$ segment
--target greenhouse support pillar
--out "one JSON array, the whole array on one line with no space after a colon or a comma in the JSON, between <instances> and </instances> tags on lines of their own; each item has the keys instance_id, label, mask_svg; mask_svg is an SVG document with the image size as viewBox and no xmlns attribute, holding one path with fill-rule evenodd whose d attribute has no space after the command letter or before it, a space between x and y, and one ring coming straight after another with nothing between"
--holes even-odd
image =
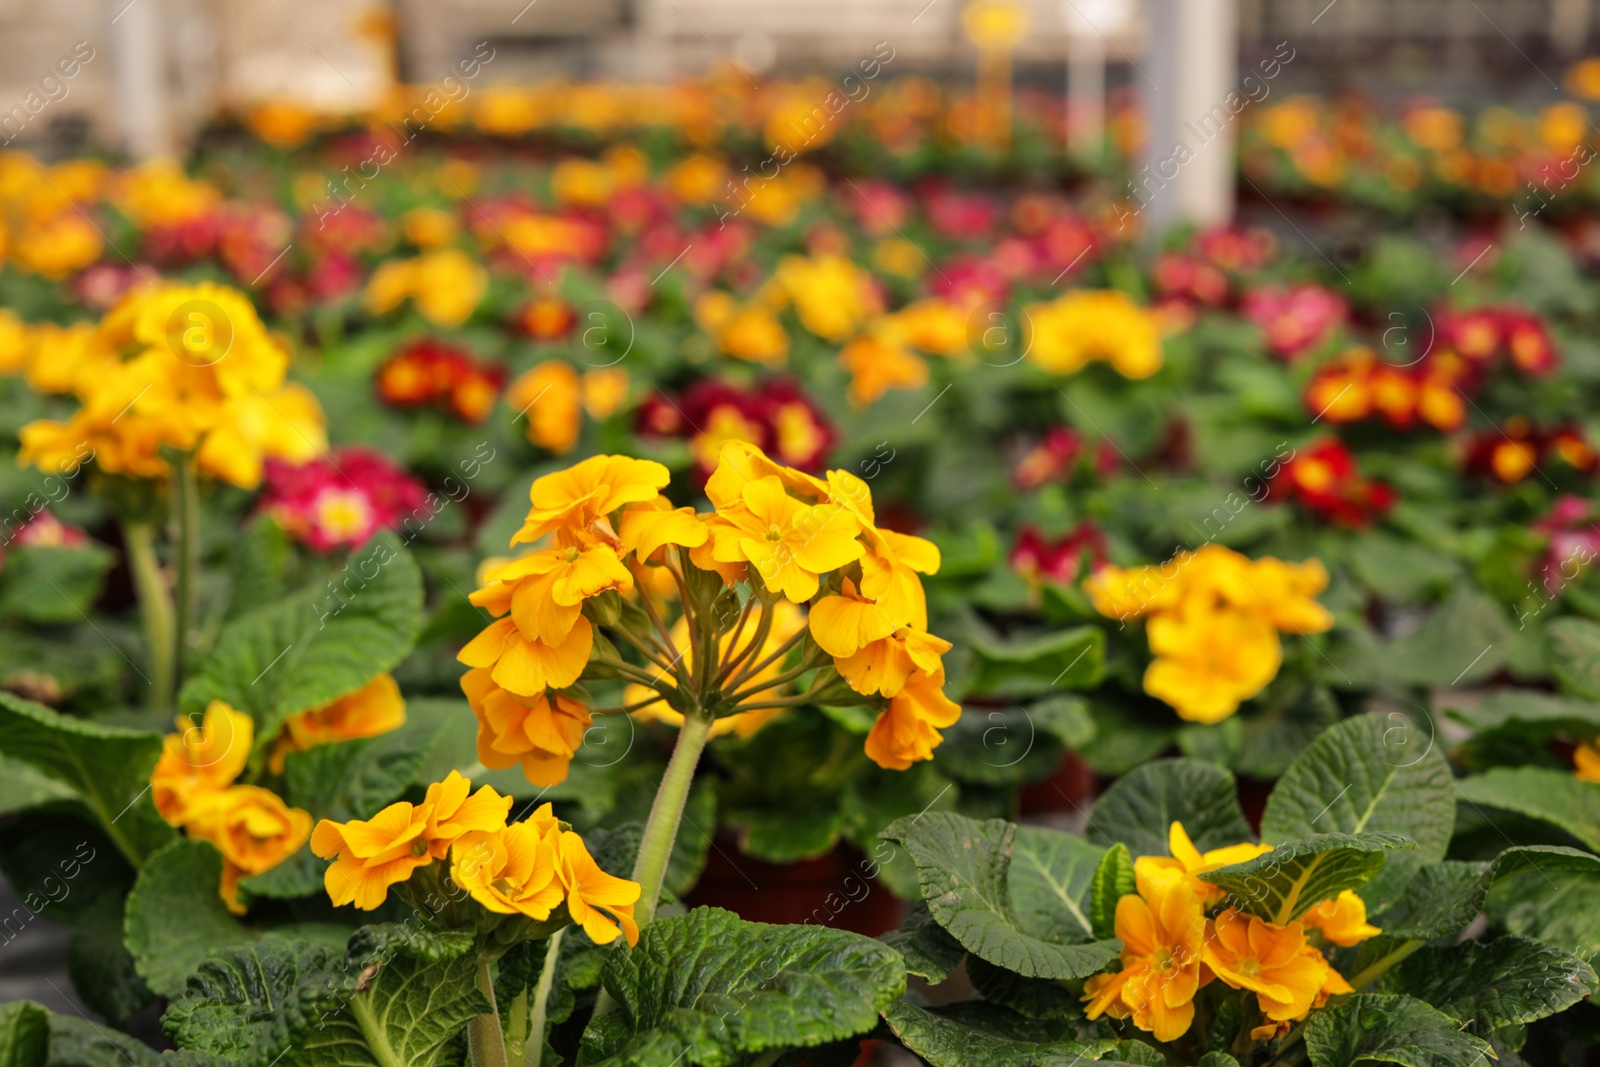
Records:
<instances>
[{"instance_id":1,"label":"greenhouse support pillar","mask_svg":"<svg viewBox=\"0 0 1600 1067\"><path fill-rule=\"evenodd\" d=\"M115 55L115 78L118 117L124 148L133 159L141 160L170 155L174 152L166 80L166 57L161 0L111 0L107 7Z\"/></svg>"},{"instance_id":2,"label":"greenhouse support pillar","mask_svg":"<svg viewBox=\"0 0 1600 1067\"><path fill-rule=\"evenodd\" d=\"M1235 147L1240 113L1249 102L1237 83L1237 0L1150 0L1149 46L1138 83L1145 92L1148 136L1127 196L1145 231L1156 235L1177 224L1220 225L1232 220L1235 192Z\"/></svg>"}]
</instances>

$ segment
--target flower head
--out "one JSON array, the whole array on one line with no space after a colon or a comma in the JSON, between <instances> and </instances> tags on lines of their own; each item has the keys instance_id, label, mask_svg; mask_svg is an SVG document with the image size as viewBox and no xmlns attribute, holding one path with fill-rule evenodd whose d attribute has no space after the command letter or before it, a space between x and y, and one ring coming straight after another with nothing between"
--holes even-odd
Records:
<instances>
[{"instance_id":1,"label":"flower head","mask_svg":"<svg viewBox=\"0 0 1600 1067\"><path fill-rule=\"evenodd\" d=\"M274 744L269 766L273 773L281 773L288 753L292 751L303 751L317 745L363 737L375 737L399 728L405 721L405 702L392 675L383 672L364 686L320 708L312 709L289 717Z\"/></svg>"},{"instance_id":2,"label":"flower head","mask_svg":"<svg viewBox=\"0 0 1600 1067\"><path fill-rule=\"evenodd\" d=\"M464 674L461 685L478 720L477 748L479 761L492 771L520 764L529 782L542 787L557 785L566 779L569 766L593 720L589 710L577 701L548 690L531 697L519 696L496 685L487 669L473 669Z\"/></svg>"},{"instance_id":3,"label":"flower head","mask_svg":"<svg viewBox=\"0 0 1600 1067\"><path fill-rule=\"evenodd\" d=\"M599 455L589 458L568 469L543 476L535 480L530 491L532 507L523 526L513 538L511 544L535 540L557 530L585 532L625 505L653 500L668 482L671 475L661 463L622 456Z\"/></svg>"},{"instance_id":4,"label":"flower head","mask_svg":"<svg viewBox=\"0 0 1600 1067\"><path fill-rule=\"evenodd\" d=\"M1158 1041L1172 1041L1186 1033L1194 1020L1194 994L1208 979L1201 965L1207 924L1188 880L1170 871L1148 868L1137 876L1138 893L1122 896L1115 911L1115 932L1123 942L1121 971L1093 977L1085 986L1086 1016L1092 1020L1105 1013L1130 1015L1139 1028L1152 1032Z\"/></svg>"},{"instance_id":5,"label":"flower head","mask_svg":"<svg viewBox=\"0 0 1600 1067\"><path fill-rule=\"evenodd\" d=\"M569 915L596 944L610 944L622 932L630 946L638 942L639 930L633 916L634 908L642 893L638 883L609 875L600 868L589 853L580 835L569 831L561 831L556 848L557 875L565 892Z\"/></svg>"},{"instance_id":6,"label":"flower head","mask_svg":"<svg viewBox=\"0 0 1600 1067\"><path fill-rule=\"evenodd\" d=\"M152 774L152 797L159 813L171 824L181 826L188 823L212 796L231 785L245 767L253 744L254 723L251 718L221 701L211 701L198 725L190 718L179 715L177 722L179 733L166 736L163 742L163 751Z\"/></svg>"},{"instance_id":7,"label":"flower head","mask_svg":"<svg viewBox=\"0 0 1600 1067\"><path fill-rule=\"evenodd\" d=\"M300 849L312 831L312 819L309 812L287 806L282 799L269 790L254 785L234 785L210 797L186 828L191 836L210 841L221 851L225 862L220 892L227 906L237 914L245 911L238 897L238 885L242 878L267 871Z\"/></svg>"},{"instance_id":8,"label":"flower head","mask_svg":"<svg viewBox=\"0 0 1600 1067\"><path fill-rule=\"evenodd\" d=\"M546 920L565 898L564 889L557 876L556 858L559 827L547 802L528 819L494 831L474 831L457 840L451 853L451 879L483 907L500 914L521 914L538 921Z\"/></svg>"},{"instance_id":9,"label":"flower head","mask_svg":"<svg viewBox=\"0 0 1600 1067\"><path fill-rule=\"evenodd\" d=\"M1380 934L1380 929L1368 923L1365 901L1353 891L1345 889L1334 899L1323 901L1305 913L1300 919L1306 926L1319 929L1326 941L1344 947L1351 947L1362 941Z\"/></svg>"},{"instance_id":10,"label":"flower head","mask_svg":"<svg viewBox=\"0 0 1600 1067\"><path fill-rule=\"evenodd\" d=\"M1247 861L1272 850L1272 846L1247 842L1201 853L1194 845L1179 821L1172 821L1169 830L1169 843L1170 857L1142 856L1135 861L1136 872L1143 871L1152 878L1159 872L1175 872L1187 877L1192 890L1203 905L1211 905L1222 901L1226 894L1221 888L1205 881L1202 876L1207 872L1226 866Z\"/></svg>"},{"instance_id":11,"label":"flower head","mask_svg":"<svg viewBox=\"0 0 1600 1067\"><path fill-rule=\"evenodd\" d=\"M1217 977L1232 988L1255 991L1261 1011L1274 1023L1297 1019L1309 1011L1328 978L1329 965L1318 952L1308 952L1302 923L1293 922L1284 927L1229 907L1213 920L1202 949L1203 961Z\"/></svg>"}]
</instances>

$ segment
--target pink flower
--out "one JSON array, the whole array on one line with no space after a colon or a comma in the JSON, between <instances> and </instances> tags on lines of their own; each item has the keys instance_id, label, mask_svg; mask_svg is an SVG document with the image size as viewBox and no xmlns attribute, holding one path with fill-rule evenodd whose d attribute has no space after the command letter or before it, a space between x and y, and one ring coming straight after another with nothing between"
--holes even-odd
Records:
<instances>
[{"instance_id":1,"label":"pink flower","mask_svg":"<svg viewBox=\"0 0 1600 1067\"><path fill-rule=\"evenodd\" d=\"M16 545L31 547L51 547L78 548L87 546L90 540L88 534L79 527L63 523L47 510L41 510L16 532L13 541Z\"/></svg>"},{"instance_id":2,"label":"pink flower","mask_svg":"<svg viewBox=\"0 0 1600 1067\"><path fill-rule=\"evenodd\" d=\"M266 466L266 488L259 510L272 516L285 530L317 552L326 552L342 547L360 547L382 528L396 529L406 517L424 509L427 493L424 486L379 453L356 447L346 447L330 458L296 466L269 459Z\"/></svg>"},{"instance_id":3,"label":"pink flower","mask_svg":"<svg viewBox=\"0 0 1600 1067\"><path fill-rule=\"evenodd\" d=\"M1302 284L1289 289L1262 287L1247 291L1243 303L1244 316L1264 331L1269 350L1280 358L1292 359L1327 340L1345 319L1347 302L1337 293L1315 284Z\"/></svg>"}]
</instances>

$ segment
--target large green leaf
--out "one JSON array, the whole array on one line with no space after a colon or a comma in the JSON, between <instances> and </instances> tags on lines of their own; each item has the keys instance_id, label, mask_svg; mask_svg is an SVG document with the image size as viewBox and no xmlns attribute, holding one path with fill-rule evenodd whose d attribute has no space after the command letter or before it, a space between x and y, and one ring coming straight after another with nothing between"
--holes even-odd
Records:
<instances>
[{"instance_id":1,"label":"large green leaf","mask_svg":"<svg viewBox=\"0 0 1600 1067\"><path fill-rule=\"evenodd\" d=\"M882 943L847 932L807 926L778 926L746 922L721 909L698 908L683 916L658 919L644 930L636 947L612 952L601 979L622 1010L598 1017L584 1035L585 1062L646 1067L730 1067L749 1053L816 1046L867 1032L877 1024L878 1013L904 992L905 974L898 953Z\"/></svg>"},{"instance_id":2,"label":"large green leaf","mask_svg":"<svg viewBox=\"0 0 1600 1067\"><path fill-rule=\"evenodd\" d=\"M1565 617L1553 621L1545 629L1547 663L1565 693L1587 700L1600 701L1600 624L1576 617Z\"/></svg>"},{"instance_id":3,"label":"large green leaf","mask_svg":"<svg viewBox=\"0 0 1600 1067\"><path fill-rule=\"evenodd\" d=\"M0 755L0 815L21 811L59 801L72 801L77 799L77 794L71 787L30 763Z\"/></svg>"},{"instance_id":4,"label":"large green leaf","mask_svg":"<svg viewBox=\"0 0 1600 1067\"><path fill-rule=\"evenodd\" d=\"M0 1004L0 1067L44 1067L48 1053L49 1037L49 1013L40 1005L26 1000Z\"/></svg>"},{"instance_id":5,"label":"large green leaf","mask_svg":"<svg viewBox=\"0 0 1600 1067\"><path fill-rule=\"evenodd\" d=\"M1383 867L1388 851L1414 849L1415 845L1404 835L1383 831L1354 834L1335 833L1315 835L1275 846L1274 850L1248 861L1216 869L1204 877L1228 892L1227 904L1283 925L1296 919L1308 909L1346 889L1357 889L1368 883Z\"/></svg>"},{"instance_id":6,"label":"large green leaf","mask_svg":"<svg viewBox=\"0 0 1600 1067\"><path fill-rule=\"evenodd\" d=\"M1003 820L978 821L954 813L933 812L896 821L881 835L904 846L916 864L923 897L936 921L971 953L993 963L1032 978L1081 978L1094 973L1120 951L1120 941L1110 939L1081 943L1092 936L1087 895L1100 852L1082 842L1068 847L1040 835L1071 836L1039 828L1021 828ZM1013 876L1020 880L1020 894L1012 882Z\"/></svg>"},{"instance_id":7,"label":"large green leaf","mask_svg":"<svg viewBox=\"0 0 1600 1067\"><path fill-rule=\"evenodd\" d=\"M1543 735L1561 729L1586 735L1600 732L1600 703L1558 696L1531 690L1508 689L1492 692L1482 700L1464 708L1452 708L1446 712L1449 717L1482 732L1517 727Z\"/></svg>"},{"instance_id":8,"label":"large green leaf","mask_svg":"<svg viewBox=\"0 0 1600 1067\"><path fill-rule=\"evenodd\" d=\"M447 1050L473 1016L486 1012L490 1004L476 986L476 963L463 940L446 943L428 936L405 936L407 931L368 927L353 936L346 954L288 939L269 937L250 947L234 947L202 965L164 1021L168 1034L183 1048L220 1056L248 1067L431 1067L444 1061Z\"/></svg>"},{"instance_id":9,"label":"large green leaf","mask_svg":"<svg viewBox=\"0 0 1600 1067\"><path fill-rule=\"evenodd\" d=\"M964 948L936 922L923 901L913 905L906 919L898 929L882 935L880 939L900 953L907 972L935 984L943 981L961 962L966 954Z\"/></svg>"},{"instance_id":10,"label":"large green leaf","mask_svg":"<svg viewBox=\"0 0 1600 1067\"><path fill-rule=\"evenodd\" d=\"M1588 959L1600 951L1600 857L1579 850L1555 846L1525 846L1506 850L1496 859L1486 906L1491 921L1512 933L1534 938Z\"/></svg>"},{"instance_id":11,"label":"large green leaf","mask_svg":"<svg viewBox=\"0 0 1600 1067\"><path fill-rule=\"evenodd\" d=\"M1372 922L1383 930L1386 936L1397 939L1431 940L1457 933L1466 928L1482 909L1487 889L1491 864L1445 860L1422 867L1407 886L1400 900L1374 917Z\"/></svg>"},{"instance_id":12,"label":"large green leaf","mask_svg":"<svg viewBox=\"0 0 1600 1067\"><path fill-rule=\"evenodd\" d=\"M1457 784L1462 797L1475 804L1510 811L1549 823L1563 829L1590 849L1600 851L1600 784L1585 781L1568 772L1534 767L1495 768L1483 774L1463 778Z\"/></svg>"},{"instance_id":13,"label":"large green leaf","mask_svg":"<svg viewBox=\"0 0 1600 1067\"><path fill-rule=\"evenodd\" d=\"M1391 1063L1409 1067L1466 1067L1493 1062L1494 1051L1486 1041L1463 1032L1455 1019L1410 996L1358 995L1311 1016L1304 1029L1305 1046L1314 1067L1350 1067L1364 1063Z\"/></svg>"},{"instance_id":14,"label":"large green leaf","mask_svg":"<svg viewBox=\"0 0 1600 1067\"><path fill-rule=\"evenodd\" d=\"M1004 643L977 636L971 637L969 644L974 654L974 671L966 690L972 693L1001 692L1019 694L1065 689L1087 689L1097 685L1103 676L1105 664L1105 631L1098 627L1086 626L1029 640Z\"/></svg>"},{"instance_id":15,"label":"large green leaf","mask_svg":"<svg viewBox=\"0 0 1600 1067\"><path fill-rule=\"evenodd\" d=\"M1085 835L1091 840L1106 845L1121 841L1135 857L1147 855L1167 856L1170 823L1178 820L1197 847L1206 851L1254 839L1240 808L1233 774L1213 763L1185 758L1152 761L1123 776L1096 800Z\"/></svg>"},{"instance_id":16,"label":"large green leaf","mask_svg":"<svg viewBox=\"0 0 1600 1067\"><path fill-rule=\"evenodd\" d=\"M1406 835L1416 844L1415 850L1389 857L1389 862L1362 894L1374 911L1397 899L1421 865L1443 859L1454 827L1455 805L1451 772L1441 747L1431 735L1403 716L1364 715L1348 719L1328 729L1306 748L1275 786L1262 819L1263 840L1273 844L1323 833L1359 834L1368 831L1389 831Z\"/></svg>"},{"instance_id":17,"label":"large green leaf","mask_svg":"<svg viewBox=\"0 0 1600 1067\"><path fill-rule=\"evenodd\" d=\"M161 753L162 739L159 733L108 726L61 714L39 704L0 691L0 752L10 759L25 762L68 791L82 804L135 866L174 837L174 832L161 818L148 798L150 776Z\"/></svg>"},{"instance_id":18,"label":"large green leaf","mask_svg":"<svg viewBox=\"0 0 1600 1067\"><path fill-rule=\"evenodd\" d=\"M0 615L11 616L26 623L47 624L73 623L85 617L99 593L103 578L115 561L115 554L103 545L93 544L84 547L18 546L7 550L6 566L0 573Z\"/></svg>"},{"instance_id":19,"label":"large green leaf","mask_svg":"<svg viewBox=\"0 0 1600 1067\"><path fill-rule=\"evenodd\" d=\"M1517 936L1504 936L1488 944L1469 941L1453 945L1425 946L1384 975L1378 991L1413 996L1471 1026L1473 1032L1486 1037L1503 1026L1528 1023L1560 1012L1594 993L1597 977L1588 963L1553 946Z\"/></svg>"},{"instance_id":20,"label":"large green leaf","mask_svg":"<svg viewBox=\"0 0 1600 1067\"><path fill-rule=\"evenodd\" d=\"M1478 682L1490 676L1505 663L1514 632L1496 603L1470 585L1463 585L1413 632L1380 648L1380 671L1388 680L1407 685L1436 686Z\"/></svg>"},{"instance_id":21,"label":"large green leaf","mask_svg":"<svg viewBox=\"0 0 1600 1067\"><path fill-rule=\"evenodd\" d=\"M75 1016L51 1015L49 1019L49 1054L46 1067L203 1067L223 1067L209 1058L183 1053L161 1056L135 1037Z\"/></svg>"},{"instance_id":22,"label":"large green leaf","mask_svg":"<svg viewBox=\"0 0 1600 1067\"><path fill-rule=\"evenodd\" d=\"M1099 1059L1114 1048L1117 1042L1107 1039L1083 1040L1071 1023L1032 1020L996 1005L979 1002L960 1003L944 1009L926 1010L900 999L883 1012L883 1017L900 1041L933 1067L969 1067L978 1063L987 1067L1069 1067L1082 1061Z\"/></svg>"},{"instance_id":23,"label":"large green leaf","mask_svg":"<svg viewBox=\"0 0 1600 1067\"><path fill-rule=\"evenodd\" d=\"M224 626L212 654L187 681L180 694L180 708L188 713L202 711L210 700L222 700L253 717L261 747L273 737L287 716L323 705L362 686L374 676L395 666L409 651L422 624L422 578L416 564L391 533L384 532L351 556L345 567L330 582L316 583L285 599L245 614Z\"/></svg>"}]
</instances>

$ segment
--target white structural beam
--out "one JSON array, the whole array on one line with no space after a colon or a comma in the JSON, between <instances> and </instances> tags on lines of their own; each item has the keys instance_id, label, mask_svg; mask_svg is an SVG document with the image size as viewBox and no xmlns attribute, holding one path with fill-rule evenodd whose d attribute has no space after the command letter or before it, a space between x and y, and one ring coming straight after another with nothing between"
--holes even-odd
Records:
<instances>
[{"instance_id":1,"label":"white structural beam","mask_svg":"<svg viewBox=\"0 0 1600 1067\"><path fill-rule=\"evenodd\" d=\"M163 29L163 0L112 0L107 6L115 60L116 105L124 149L135 160L171 155L175 147L167 92L166 39Z\"/></svg>"},{"instance_id":2,"label":"white structural beam","mask_svg":"<svg viewBox=\"0 0 1600 1067\"><path fill-rule=\"evenodd\" d=\"M1147 137L1130 195L1147 230L1158 233L1178 223L1224 224L1232 219L1235 191L1235 147L1239 114L1249 101L1237 82L1237 0L1149 0L1150 45L1141 83L1146 99Z\"/></svg>"}]
</instances>

